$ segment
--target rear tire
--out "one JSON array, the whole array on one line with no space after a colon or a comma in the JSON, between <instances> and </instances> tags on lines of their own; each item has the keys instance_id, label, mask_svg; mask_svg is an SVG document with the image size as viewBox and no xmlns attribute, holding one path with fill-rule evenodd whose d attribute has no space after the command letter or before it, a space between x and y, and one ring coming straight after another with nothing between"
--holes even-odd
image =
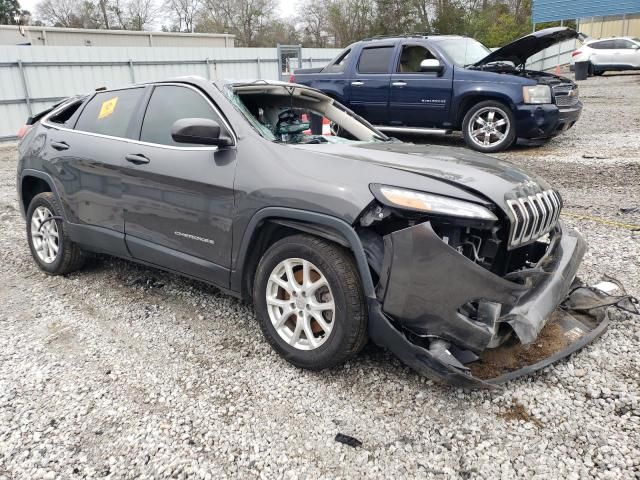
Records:
<instances>
[{"instance_id":1,"label":"rear tire","mask_svg":"<svg viewBox=\"0 0 640 480\"><path fill-rule=\"evenodd\" d=\"M71 241L66 231L62 219L62 209L56 196L50 192L43 192L33 198L27 210L27 238L31 253L38 267L49 275L62 275L70 273L81 268L85 260L85 255L78 245Z\"/></svg>"},{"instance_id":2,"label":"rear tire","mask_svg":"<svg viewBox=\"0 0 640 480\"><path fill-rule=\"evenodd\" d=\"M462 127L463 136L467 145L474 150L486 153L492 153L504 150L512 146L516 139L516 135L514 118L510 108L501 102L493 100L488 100L480 102L469 109L463 120Z\"/></svg>"},{"instance_id":3,"label":"rear tire","mask_svg":"<svg viewBox=\"0 0 640 480\"><path fill-rule=\"evenodd\" d=\"M262 257L256 270L253 292L253 299L259 324L267 342L286 360L297 367L313 370L319 370L333 367L346 361L360 351L368 341L366 305L359 275L352 255L347 249L320 238L302 234L287 237L273 244Z\"/></svg>"}]
</instances>

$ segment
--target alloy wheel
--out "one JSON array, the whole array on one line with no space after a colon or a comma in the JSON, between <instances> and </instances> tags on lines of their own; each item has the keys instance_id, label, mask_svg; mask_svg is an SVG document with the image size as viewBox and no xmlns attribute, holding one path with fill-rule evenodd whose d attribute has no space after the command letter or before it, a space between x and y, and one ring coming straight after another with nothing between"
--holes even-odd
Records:
<instances>
[{"instance_id":1,"label":"alloy wheel","mask_svg":"<svg viewBox=\"0 0 640 480\"><path fill-rule=\"evenodd\" d=\"M493 147L503 142L509 133L510 125L509 119L505 112L498 108L494 107L486 107L478 110L474 115L468 125L468 130L469 136L474 143L482 147Z\"/></svg>"},{"instance_id":2,"label":"alloy wheel","mask_svg":"<svg viewBox=\"0 0 640 480\"><path fill-rule=\"evenodd\" d=\"M335 311L334 298L329 283L317 266L307 260L299 258L290 258L282 261L274 268L267 282L266 295L266 300L269 317L274 328L280 337L291 346L300 350L313 350L319 347L327 341L334 327Z\"/></svg>"},{"instance_id":3,"label":"alloy wheel","mask_svg":"<svg viewBox=\"0 0 640 480\"><path fill-rule=\"evenodd\" d=\"M58 228L56 220L47 220L54 216L51 211L45 206L39 206L33 212L31 219L31 238L34 249L40 260L47 264L53 263L57 257L60 245L60 241Z\"/></svg>"}]
</instances>

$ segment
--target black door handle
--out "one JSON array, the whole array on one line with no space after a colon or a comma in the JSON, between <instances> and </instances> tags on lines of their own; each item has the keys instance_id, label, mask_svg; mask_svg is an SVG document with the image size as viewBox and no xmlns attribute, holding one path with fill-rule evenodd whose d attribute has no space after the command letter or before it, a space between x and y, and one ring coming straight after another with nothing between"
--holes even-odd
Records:
<instances>
[{"instance_id":1,"label":"black door handle","mask_svg":"<svg viewBox=\"0 0 640 480\"><path fill-rule=\"evenodd\" d=\"M141 154L126 154L125 159L129 162L135 164L135 165L148 164L150 161L147 157Z\"/></svg>"},{"instance_id":2,"label":"black door handle","mask_svg":"<svg viewBox=\"0 0 640 480\"><path fill-rule=\"evenodd\" d=\"M51 142L51 147L55 149L56 150L61 151L66 150L70 148L68 144L67 143L63 141L60 142L54 141Z\"/></svg>"}]
</instances>

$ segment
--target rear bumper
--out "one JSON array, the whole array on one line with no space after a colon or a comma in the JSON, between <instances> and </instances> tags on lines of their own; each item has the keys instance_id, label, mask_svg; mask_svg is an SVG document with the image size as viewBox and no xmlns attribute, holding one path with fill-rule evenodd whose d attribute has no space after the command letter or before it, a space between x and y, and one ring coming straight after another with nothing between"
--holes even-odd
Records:
<instances>
[{"instance_id":1,"label":"rear bumper","mask_svg":"<svg viewBox=\"0 0 640 480\"><path fill-rule=\"evenodd\" d=\"M606 321L596 322L558 313L556 309L566 296L587 246L579 233L558 227L544 256L534 268L505 279L482 268L447 245L435 233L428 222L390 234L385 239L385 256L376 305L370 305L370 335L375 342L385 346L413 368L429 376L463 387L491 385L535 371L577 350L599 335L606 327ZM554 327L555 335L567 335L568 340L557 343L558 348L536 362L491 379L478 379L459 359L478 358L495 340L502 324L509 324L522 344L529 344L535 341L552 315L559 328ZM435 339L442 340L462 355L447 353L450 359L426 347ZM475 319L461 313L460 307L469 301L482 304ZM487 351L498 351L501 347Z\"/></svg>"},{"instance_id":2,"label":"rear bumper","mask_svg":"<svg viewBox=\"0 0 640 480\"><path fill-rule=\"evenodd\" d=\"M533 139L541 139L550 138L558 135L573 127L580 117L582 110L582 103L578 102L577 104L571 107L563 108L559 108L555 105L521 105L517 106L515 112L516 134L518 138Z\"/></svg>"}]
</instances>

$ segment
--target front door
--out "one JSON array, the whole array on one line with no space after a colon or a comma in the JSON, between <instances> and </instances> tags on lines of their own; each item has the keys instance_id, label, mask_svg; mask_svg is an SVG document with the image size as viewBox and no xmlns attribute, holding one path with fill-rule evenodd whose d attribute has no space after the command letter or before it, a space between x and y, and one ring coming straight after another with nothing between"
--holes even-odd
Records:
<instances>
[{"instance_id":1,"label":"front door","mask_svg":"<svg viewBox=\"0 0 640 480\"><path fill-rule=\"evenodd\" d=\"M400 56L391 78L390 105L391 124L414 127L432 127L441 128L448 120L452 90L453 72L452 68L445 68L441 73L431 72L420 72L420 65L423 59L438 59L430 50L421 45L407 43L403 45Z\"/></svg>"},{"instance_id":2,"label":"front door","mask_svg":"<svg viewBox=\"0 0 640 480\"><path fill-rule=\"evenodd\" d=\"M170 135L173 122L183 118L208 118L216 121L225 129L224 122L209 99L196 88L176 84L161 84L153 88L140 131L140 143L132 146L125 157L123 198L126 241L133 257L209 281L224 287L228 286L231 255L231 232L233 208L233 186L236 163L236 148L220 149L216 147L175 143Z\"/></svg>"},{"instance_id":3,"label":"front door","mask_svg":"<svg viewBox=\"0 0 640 480\"><path fill-rule=\"evenodd\" d=\"M387 125L389 120L389 89L391 65L395 47L394 45L385 45L361 49L360 56L351 75L349 87L350 91L350 108L374 125Z\"/></svg>"}]
</instances>

